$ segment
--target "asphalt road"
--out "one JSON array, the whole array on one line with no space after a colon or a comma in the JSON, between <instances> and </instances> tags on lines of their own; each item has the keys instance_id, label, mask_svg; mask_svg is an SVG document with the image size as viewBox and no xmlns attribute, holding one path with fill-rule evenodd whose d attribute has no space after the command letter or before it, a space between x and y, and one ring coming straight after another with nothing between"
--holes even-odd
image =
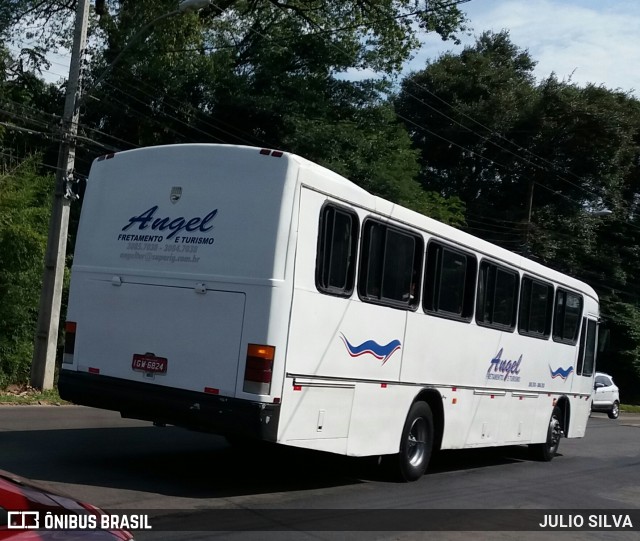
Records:
<instances>
[{"instance_id":1,"label":"asphalt road","mask_svg":"<svg viewBox=\"0 0 640 541\"><path fill-rule=\"evenodd\" d=\"M171 427L157 428L147 423L121 419L117 413L79 407L1 406L0 411L0 468L38 481L107 510L151 512L154 531L136 532L136 539L265 539L265 532L217 531L240 520L246 530L265 523L292 531L267 533L269 539L470 539L470 532L417 532L426 519L456 516L460 524L485 515L495 521L504 516L507 526L517 518L507 510L576 510L577 514L640 510L640 415L623 414L615 421L594 413L583 440L561 440L560 453L550 464L530 461L525 447L517 447L443 452L436 457L427 475L414 484L391 483L373 462L279 447L232 448L221 438ZM637 523L634 532L552 532L564 539L639 539ZM473 539L546 539L550 532L535 533L500 531L473 533ZM373 528L383 518L398 530L361 533L316 531L347 523L350 530ZM440 510L435 515L407 513L407 509ZM180 529L213 530L201 533Z\"/></svg>"}]
</instances>

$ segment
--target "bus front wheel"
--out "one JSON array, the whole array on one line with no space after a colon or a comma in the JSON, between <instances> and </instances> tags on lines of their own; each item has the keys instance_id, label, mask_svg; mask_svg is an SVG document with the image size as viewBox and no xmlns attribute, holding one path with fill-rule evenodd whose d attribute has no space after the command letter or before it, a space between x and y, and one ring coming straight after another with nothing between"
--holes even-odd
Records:
<instances>
[{"instance_id":1,"label":"bus front wheel","mask_svg":"<svg viewBox=\"0 0 640 541\"><path fill-rule=\"evenodd\" d=\"M399 452L397 456L397 475L401 481L414 481L420 478L426 471L432 452L434 433L433 418L431 410L426 402L415 402L411 407L403 428Z\"/></svg>"}]
</instances>

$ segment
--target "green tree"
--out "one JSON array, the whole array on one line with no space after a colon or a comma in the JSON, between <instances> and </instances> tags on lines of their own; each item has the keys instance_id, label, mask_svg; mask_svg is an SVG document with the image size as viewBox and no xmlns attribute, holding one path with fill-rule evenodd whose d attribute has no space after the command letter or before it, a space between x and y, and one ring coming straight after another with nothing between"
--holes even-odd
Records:
<instances>
[{"instance_id":1,"label":"green tree","mask_svg":"<svg viewBox=\"0 0 640 541\"><path fill-rule=\"evenodd\" d=\"M104 85L91 92L97 100L88 102L85 120L125 142L142 145L197 141L256 145L293 151L339 172L375 193L447 221L461 221L461 202L455 198L446 200L438 194L425 194L416 183L416 154L385 98L391 87L385 80L347 80L341 75L351 67L389 72L397 68L415 44L415 36L408 29L407 2L371 2L371 9L364 9L369 3L260 2L229 2L221 18L222 6L194 16L165 20L146 41L125 56ZM106 46L93 72L99 75L140 26L140 20L148 20L163 9L154 2L123 3L117 13L103 12L99 24ZM413 17L447 37L461 24L462 16L453 4L438 2L417 10Z\"/></svg>"},{"instance_id":2,"label":"green tree","mask_svg":"<svg viewBox=\"0 0 640 541\"><path fill-rule=\"evenodd\" d=\"M460 196L466 208L466 229L471 233L515 251L535 257L551 267L572 274L593 285L600 295L603 319L611 331L609 353L602 356L602 363L619 379L624 395L631 397L640 386L638 320L640 288L636 279L640 261L640 223L637 216L640 199L640 102L631 95L593 85L581 87L568 81L560 82L553 74L538 84L533 77L534 61L529 54L512 43L507 32L485 34L459 55L447 54L403 80L396 107L420 153L421 167L419 179L425 189ZM606 207L614 212L609 216L596 216L593 212Z\"/></svg>"},{"instance_id":3,"label":"green tree","mask_svg":"<svg viewBox=\"0 0 640 541\"><path fill-rule=\"evenodd\" d=\"M507 32L496 34L484 33L473 46L467 47L458 55L450 53L427 65L424 70L412 74L403 80L396 104L399 117L403 120L420 155L421 165L420 181L425 188L446 195L458 195L466 205L469 228L489 229L493 240L503 240L502 245L524 240L519 233L490 225L496 217L511 223L522 221L525 214L527 181L524 177L523 162L511 169L519 148L507 142L522 133L536 93L533 75L534 62L526 51L521 51L510 40ZM489 223L474 222L476 218Z\"/></svg>"},{"instance_id":4,"label":"green tree","mask_svg":"<svg viewBox=\"0 0 640 541\"><path fill-rule=\"evenodd\" d=\"M37 174L37 162L35 158L25 162L15 169L0 176L0 388L9 383L28 381L29 376L42 273L42 264L47 233L50 201L49 196L52 179Z\"/></svg>"}]
</instances>

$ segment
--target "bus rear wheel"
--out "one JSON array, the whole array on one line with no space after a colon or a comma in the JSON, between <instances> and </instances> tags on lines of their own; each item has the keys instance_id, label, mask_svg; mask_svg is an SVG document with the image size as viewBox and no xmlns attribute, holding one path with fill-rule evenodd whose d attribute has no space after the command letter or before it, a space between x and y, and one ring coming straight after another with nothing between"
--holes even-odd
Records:
<instances>
[{"instance_id":1,"label":"bus rear wheel","mask_svg":"<svg viewBox=\"0 0 640 541\"><path fill-rule=\"evenodd\" d=\"M562 433L562 425L560 420L562 415L562 412L559 407L555 406L552 412L548 427L547 436L545 443L529 445L531 454L534 459L547 462L552 460L558 450Z\"/></svg>"},{"instance_id":2,"label":"bus rear wheel","mask_svg":"<svg viewBox=\"0 0 640 541\"><path fill-rule=\"evenodd\" d=\"M434 434L433 417L430 407L424 402L415 402L411 407L403 428L399 452L396 458L396 473L399 480L410 482L419 479L425 472L432 454Z\"/></svg>"}]
</instances>

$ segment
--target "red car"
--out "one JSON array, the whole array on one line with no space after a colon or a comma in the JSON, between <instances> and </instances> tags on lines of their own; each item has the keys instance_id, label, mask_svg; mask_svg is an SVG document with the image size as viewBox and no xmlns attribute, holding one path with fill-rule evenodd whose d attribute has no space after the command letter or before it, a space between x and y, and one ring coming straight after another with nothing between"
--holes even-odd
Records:
<instances>
[{"instance_id":1,"label":"red car","mask_svg":"<svg viewBox=\"0 0 640 541\"><path fill-rule=\"evenodd\" d=\"M131 532L125 530L103 529L46 529L43 519L48 512L50 517L58 517L58 526L69 517L79 525L100 524L100 517L106 513L92 505L80 502L72 498L52 491L22 477L0 470L0 540L25 541L128 541L133 539ZM26 529L16 529L15 525L24 525ZM21 511L22 514L11 513Z\"/></svg>"}]
</instances>

